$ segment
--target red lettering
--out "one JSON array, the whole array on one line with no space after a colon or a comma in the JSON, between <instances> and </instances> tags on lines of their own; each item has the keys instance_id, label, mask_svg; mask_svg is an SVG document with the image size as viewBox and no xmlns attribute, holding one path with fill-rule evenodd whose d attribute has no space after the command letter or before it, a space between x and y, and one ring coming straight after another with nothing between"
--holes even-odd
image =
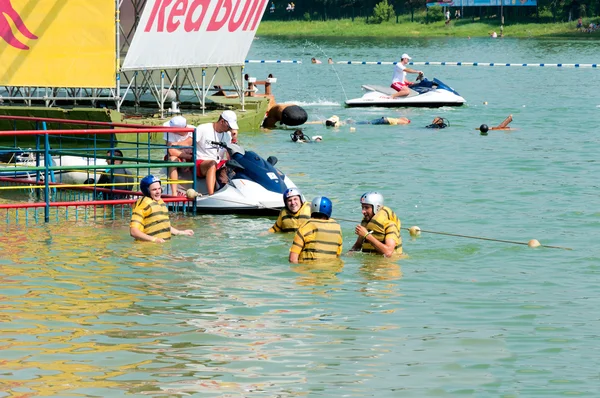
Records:
<instances>
[{"instance_id":1,"label":"red lettering","mask_svg":"<svg viewBox=\"0 0 600 398\"><path fill-rule=\"evenodd\" d=\"M185 21L184 28L186 32L198 31L200 28L205 16L209 6L211 0L194 0L189 9L187 13L187 17ZM193 19L195 11L198 7L202 7L200 16L197 19Z\"/></svg>"},{"instance_id":2,"label":"red lettering","mask_svg":"<svg viewBox=\"0 0 600 398\"><path fill-rule=\"evenodd\" d=\"M172 0L157 0L155 3L150 15L149 19L144 30L146 32L150 32L158 14L157 32L163 32L164 27L165 11L166 7L171 4Z\"/></svg>"},{"instance_id":3,"label":"red lettering","mask_svg":"<svg viewBox=\"0 0 600 398\"><path fill-rule=\"evenodd\" d=\"M216 7L214 12L213 10L213 16L210 20L206 29L207 32L212 32L216 30L220 30L223 26L229 17L229 14L231 14L231 0L219 0ZM219 18L219 14L221 10L225 10L225 14L221 20L216 20Z\"/></svg>"},{"instance_id":4,"label":"red lettering","mask_svg":"<svg viewBox=\"0 0 600 398\"><path fill-rule=\"evenodd\" d=\"M254 0L253 3L254 3L252 8L248 14L247 13L248 17L244 26L243 30L246 31L252 21L253 13L254 15L254 21L250 30L255 30L262 17L262 15L266 7L267 0Z\"/></svg>"},{"instance_id":5,"label":"red lettering","mask_svg":"<svg viewBox=\"0 0 600 398\"><path fill-rule=\"evenodd\" d=\"M250 5L250 1L245 1L245 5L243 10L236 20L236 15L238 12L239 7L242 1L240 0L236 5L232 13L231 19L229 20L228 27L229 32L233 32L237 30L241 25L243 21L247 14L248 9Z\"/></svg>"},{"instance_id":6,"label":"red lettering","mask_svg":"<svg viewBox=\"0 0 600 398\"><path fill-rule=\"evenodd\" d=\"M238 31L243 24L243 31L256 29L269 0L236 0L235 8L230 0L156 0L144 29L145 32L155 31L172 33L183 28L187 32L200 31L211 3L216 3L209 22L205 31L220 31L226 23L229 32Z\"/></svg>"},{"instance_id":7,"label":"red lettering","mask_svg":"<svg viewBox=\"0 0 600 398\"><path fill-rule=\"evenodd\" d=\"M174 32L180 26L180 20L176 17L180 17L184 15L188 6L188 0L177 0L177 1L171 10L167 24L166 28L169 33Z\"/></svg>"},{"instance_id":8,"label":"red lettering","mask_svg":"<svg viewBox=\"0 0 600 398\"><path fill-rule=\"evenodd\" d=\"M221 28L227 21L231 12L231 0L219 0L216 6L211 19L207 27L206 31L217 31L221 29ZM219 15L221 10L224 10L224 14L222 18L218 20Z\"/></svg>"}]
</instances>

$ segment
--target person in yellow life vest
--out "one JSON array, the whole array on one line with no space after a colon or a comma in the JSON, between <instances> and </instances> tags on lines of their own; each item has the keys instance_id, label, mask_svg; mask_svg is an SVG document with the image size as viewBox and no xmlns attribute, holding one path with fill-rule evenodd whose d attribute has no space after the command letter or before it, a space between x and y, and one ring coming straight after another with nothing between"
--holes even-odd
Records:
<instances>
[{"instance_id":1,"label":"person in yellow life vest","mask_svg":"<svg viewBox=\"0 0 600 398\"><path fill-rule=\"evenodd\" d=\"M179 230L171 226L167 206L161 198L162 190L160 179L152 175L148 175L140 181L140 189L144 196L137 200L133 209L130 224L130 235L137 240L163 243L171 238L171 235L185 235L190 236L194 235L193 230Z\"/></svg>"},{"instance_id":2,"label":"person in yellow life vest","mask_svg":"<svg viewBox=\"0 0 600 398\"><path fill-rule=\"evenodd\" d=\"M299 227L294 238L293 243L290 249L289 262L292 263L304 262L314 260L329 260L338 258L341 255L343 242L341 229L338 223L334 220L330 218L332 213L332 204L331 200L324 196L320 196L313 199L310 206L311 212L311 218L305 223Z\"/></svg>"},{"instance_id":3,"label":"person in yellow life vest","mask_svg":"<svg viewBox=\"0 0 600 398\"><path fill-rule=\"evenodd\" d=\"M310 207L310 203L304 201L303 197L298 188L288 188L283 194L283 199L285 207L280 213L278 219L268 231L272 233L279 232L295 232L300 226L310 219L311 212Z\"/></svg>"},{"instance_id":4,"label":"person in yellow life vest","mask_svg":"<svg viewBox=\"0 0 600 398\"><path fill-rule=\"evenodd\" d=\"M396 214L388 207L384 206L384 198L379 192L366 192L360 199L363 217L361 224L356 226L355 234L359 236L350 251L358 251L381 254L386 257L390 257L394 254L402 254L402 241L400 233L400 221Z\"/></svg>"}]
</instances>

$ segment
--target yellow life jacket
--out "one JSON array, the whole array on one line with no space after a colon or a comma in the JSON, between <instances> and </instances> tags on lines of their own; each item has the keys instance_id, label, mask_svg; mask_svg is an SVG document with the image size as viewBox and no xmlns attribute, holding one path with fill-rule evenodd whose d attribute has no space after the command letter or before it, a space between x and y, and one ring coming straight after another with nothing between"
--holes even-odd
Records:
<instances>
[{"instance_id":1,"label":"yellow life jacket","mask_svg":"<svg viewBox=\"0 0 600 398\"><path fill-rule=\"evenodd\" d=\"M343 242L341 229L339 225L335 220L331 219L326 220L322 219L311 219L299 227L297 231L290 251L294 252L299 254L299 261L331 259L337 258L341 255Z\"/></svg>"},{"instance_id":2,"label":"yellow life jacket","mask_svg":"<svg viewBox=\"0 0 600 398\"><path fill-rule=\"evenodd\" d=\"M301 207L296 213L292 213L286 208L281 211L277 220L273 226L269 230L269 232L294 232L303 224L310 219L311 213L310 206L310 202L305 202Z\"/></svg>"},{"instance_id":3,"label":"yellow life jacket","mask_svg":"<svg viewBox=\"0 0 600 398\"><path fill-rule=\"evenodd\" d=\"M402 241L400 231L401 223L397 216L390 208L383 206L374 216L369 222L363 220L361 223L368 231L372 231L372 236L384 244L386 239L392 238L397 243L393 253L402 254ZM362 252L366 252L379 253L371 243L365 239L362 244Z\"/></svg>"},{"instance_id":4,"label":"yellow life jacket","mask_svg":"<svg viewBox=\"0 0 600 398\"><path fill-rule=\"evenodd\" d=\"M171 238L171 227L169 218L168 209L162 199L155 201L149 197L145 197L138 199L133 209L130 223L130 227L135 228L151 236L167 240Z\"/></svg>"}]
</instances>

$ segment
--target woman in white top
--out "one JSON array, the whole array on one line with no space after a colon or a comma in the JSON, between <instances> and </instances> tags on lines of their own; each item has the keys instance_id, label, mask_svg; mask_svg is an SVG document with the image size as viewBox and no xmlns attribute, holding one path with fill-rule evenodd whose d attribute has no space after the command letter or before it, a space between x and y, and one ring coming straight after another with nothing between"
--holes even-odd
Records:
<instances>
[{"instance_id":1,"label":"woman in white top","mask_svg":"<svg viewBox=\"0 0 600 398\"><path fill-rule=\"evenodd\" d=\"M180 146L192 146L192 132L165 132L163 137L167 145L167 149L165 159L171 162L182 162L189 161L193 159L192 153L190 149L180 148L174 148ZM194 128L194 126L188 126L186 119L182 116L176 116L163 124L164 127L183 128ZM178 167L168 167L168 177L169 181L178 181ZM173 195L185 195L185 193L178 193L178 183L173 183L171 186L171 191Z\"/></svg>"}]
</instances>

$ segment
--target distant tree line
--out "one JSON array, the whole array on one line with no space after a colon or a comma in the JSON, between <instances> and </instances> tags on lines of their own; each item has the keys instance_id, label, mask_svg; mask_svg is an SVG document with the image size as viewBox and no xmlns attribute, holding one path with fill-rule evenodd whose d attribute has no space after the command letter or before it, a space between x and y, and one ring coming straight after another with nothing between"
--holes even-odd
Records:
<instances>
[{"instance_id":1,"label":"distant tree line","mask_svg":"<svg viewBox=\"0 0 600 398\"><path fill-rule=\"evenodd\" d=\"M399 16L406 15L414 21L416 13L425 13L427 0L299 0L295 2L293 11L289 11L288 4L293 2L284 0L270 1L263 19L268 20L290 20L323 21L339 19L346 19L365 18L368 23L379 23L383 21L399 21ZM538 7L519 7L505 6L502 11L506 22L536 21L543 22L560 22L573 21L580 17L585 18L593 18L600 15L600 0L538 0ZM462 7L462 18L500 18L500 6L492 7ZM275 7L271 13L272 3Z\"/></svg>"}]
</instances>

